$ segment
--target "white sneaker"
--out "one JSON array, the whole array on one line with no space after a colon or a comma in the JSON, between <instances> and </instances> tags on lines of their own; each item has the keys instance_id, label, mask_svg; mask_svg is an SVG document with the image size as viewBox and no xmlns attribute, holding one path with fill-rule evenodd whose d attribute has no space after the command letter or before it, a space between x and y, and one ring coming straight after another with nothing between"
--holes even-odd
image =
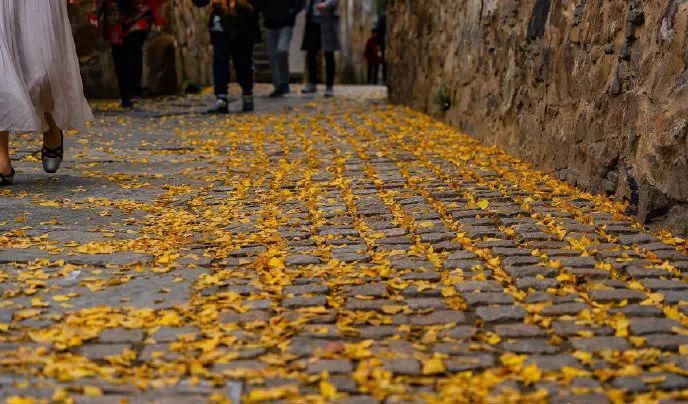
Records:
<instances>
[{"instance_id":1,"label":"white sneaker","mask_svg":"<svg viewBox=\"0 0 688 404\"><path fill-rule=\"evenodd\" d=\"M228 113L228 102L225 100L221 98L217 98L214 103L212 107L207 110L207 113L212 114L224 114Z\"/></svg>"},{"instance_id":2,"label":"white sneaker","mask_svg":"<svg viewBox=\"0 0 688 404\"><path fill-rule=\"evenodd\" d=\"M325 97L329 98L334 97L334 88L332 87L327 87L326 92L325 90L324 97Z\"/></svg>"},{"instance_id":3,"label":"white sneaker","mask_svg":"<svg viewBox=\"0 0 688 404\"><path fill-rule=\"evenodd\" d=\"M309 94L316 93L317 91L317 86L312 83L308 83L302 88L301 93L304 94Z\"/></svg>"}]
</instances>

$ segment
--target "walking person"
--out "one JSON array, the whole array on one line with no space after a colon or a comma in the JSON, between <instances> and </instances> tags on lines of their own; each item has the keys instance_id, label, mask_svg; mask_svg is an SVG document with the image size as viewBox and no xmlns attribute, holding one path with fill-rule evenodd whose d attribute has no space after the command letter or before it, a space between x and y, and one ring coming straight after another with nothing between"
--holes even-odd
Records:
<instances>
[{"instance_id":1,"label":"walking person","mask_svg":"<svg viewBox=\"0 0 688 404\"><path fill-rule=\"evenodd\" d=\"M97 22L103 29L103 34L106 41L111 44L113 61L118 82L122 108L133 108L133 97L141 97L141 87L143 67L143 47L152 27L162 25L163 21L160 11L163 0L96 0Z\"/></svg>"},{"instance_id":2,"label":"walking person","mask_svg":"<svg viewBox=\"0 0 688 404\"><path fill-rule=\"evenodd\" d=\"M9 133L43 133L42 161L44 170L49 173L57 172L63 157L63 130L85 128L85 122L94 119L84 96L78 61L67 12L67 2L63 0L0 0L0 187L12 184L15 174L9 155Z\"/></svg>"},{"instance_id":3,"label":"walking person","mask_svg":"<svg viewBox=\"0 0 688 404\"><path fill-rule=\"evenodd\" d=\"M382 51L379 42L377 29L372 29L372 35L367 41L364 53L364 58L367 64L367 84L372 85L377 85L379 75L380 67L382 63Z\"/></svg>"},{"instance_id":4,"label":"walking person","mask_svg":"<svg viewBox=\"0 0 688 404\"><path fill-rule=\"evenodd\" d=\"M255 44L261 41L261 34L258 19L258 8L255 0L192 0L197 7L203 7L211 4L211 11L209 25L213 55L214 90L216 99L213 105L207 112L213 114L219 114L228 113L228 88L230 80L230 58L234 67L238 82L242 90L242 112L249 112L254 110L253 90L254 86L254 68L253 51Z\"/></svg>"},{"instance_id":5,"label":"walking person","mask_svg":"<svg viewBox=\"0 0 688 404\"><path fill-rule=\"evenodd\" d=\"M322 50L325 61L325 80L326 86L325 97L334 97L334 85L336 68L335 63L334 52L342 49L339 35L339 0L308 0L305 31L301 49L307 52L308 83L301 91L306 94L317 92L318 74L318 53Z\"/></svg>"},{"instance_id":6,"label":"walking person","mask_svg":"<svg viewBox=\"0 0 688 404\"><path fill-rule=\"evenodd\" d=\"M264 25L266 29L266 44L271 66L272 78L274 89L269 97L280 97L290 93L290 84L289 51L295 22L297 14L304 8L304 0L263 0L261 7L261 11L263 15Z\"/></svg>"}]
</instances>

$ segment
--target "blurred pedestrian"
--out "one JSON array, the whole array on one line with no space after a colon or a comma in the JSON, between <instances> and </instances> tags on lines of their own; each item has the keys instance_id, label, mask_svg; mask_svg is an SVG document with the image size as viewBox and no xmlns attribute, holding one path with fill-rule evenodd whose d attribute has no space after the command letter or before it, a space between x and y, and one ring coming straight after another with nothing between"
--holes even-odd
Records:
<instances>
[{"instance_id":1,"label":"blurred pedestrian","mask_svg":"<svg viewBox=\"0 0 688 404\"><path fill-rule=\"evenodd\" d=\"M207 113L228 113L228 88L230 80L230 58L234 67L238 82L242 90L242 111L249 112L254 110L253 90L254 86L254 68L253 53L254 45L262 40L258 19L258 9L256 0L193 0L195 5L202 7L212 4L209 25L211 41L213 48L213 64L214 88L216 100Z\"/></svg>"},{"instance_id":2,"label":"blurred pedestrian","mask_svg":"<svg viewBox=\"0 0 688 404\"><path fill-rule=\"evenodd\" d=\"M316 93L318 80L318 53L322 50L325 60L326 90L324 95L329 98L334 96L334 85L336 68L335 63L334 52L341 49L339 34L339 0L308 0L306 19L306 24L302 47L307 53L308 84L303 88L302 93Z\"/></svg>"},{"instance_id":3,"label":"blurred pedestrian","mask_svg":"<svg viewBox=\"0 0 688 404\"><path fill-rule=\"evenodd\" d=\"M67 3L63 0L0 0L0 186L11 185L16 175L9 156L9 132L43 133L42 161L44 170L49 173L57 172L63 157L63 129L84 129L86 121L94 119L84 96L78 61L67 11Z\"/></svg>"},{"instance_id":4,"label":"blurred pedestrian","mask_svg":"<svg viewBox=\"0 0 688 404\"><path fill-rule=\"evenodd\" d=\"M379 76L380 66L382 63L382 51L379 42L377 29L373 29L371 37L367 41L364 53L364 57L367 64L367 84L372 85L377 85Z\"/></svg>"},{"instance_id":5,"label":"blurred pedestrian","mask_svg":"<svg viewBox=\"0 0 688 404\"><path fill-rule=\"evenodd\" d=\"M153 26L161 26L164 21L160 12L164 0L96 0L97 22L102 28L105 39L111 44L113 60L119 86L122 108L129 108L133 106L132 98L141 96L142 89L143 55L143 46Z\"/></svg>"},{"instance_id":6,"label":"blurred pedestrian","mask_svg":"<svg viewBox=\"0 0 688 404\"><path fill-rule=\"evenodd\" d=\"M381 50L382 58L382 68L383 84L387 85L388 65L386 55L386 33L387 31L386 14L382 13L379 18L377 24L377 29L378 33L377 37L377 41L380 46Z\"/></svg>"},{"instance_id":7,"label":"blurred pedestrian","mask_svg":"<svg viewBox=\"0 0 688 404\"><path fill-rule=\"evenodd\" d=\"M274 90L269 97L279 97L284 95L290 93L289 51L296 17L304 6L304 0L263 0L261 6L261 10L266 31L266 37L267 49L270 60Z\"/></svg>"}]
</instances>

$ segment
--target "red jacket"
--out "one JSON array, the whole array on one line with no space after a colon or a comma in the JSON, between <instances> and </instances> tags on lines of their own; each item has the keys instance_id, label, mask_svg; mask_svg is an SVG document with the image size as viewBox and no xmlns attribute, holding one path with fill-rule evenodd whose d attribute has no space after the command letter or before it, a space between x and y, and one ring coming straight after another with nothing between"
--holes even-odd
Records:
<instances>
[{"instance_id":1,"label":"red jacket","mask_svg":"<svg viewBox=\"0 0 688 404\"><path fill-rule=\"evenodd\" d=\"M370 37L366 44L364 56L368 64L374 65L383 64L382 56L382 52L381 48L378 44L373 37Z\"/></svg>"},{"instance_id":2,"label":"red jacket","mask_svg":"<svg viewBox=\"0 0 688 404\"><path fill-rule=\"evenodd\" d=\"M121 44L129 33L137 31L148 31L153 24L158 25L163 25L165 21L161 14L161 7L166 0L126 0L131 2L132 6L131 10L120 10L120 0L96 0L96 4L99 22L102 26L105 39L112 44Z\"/></svg>"}]
</instances>

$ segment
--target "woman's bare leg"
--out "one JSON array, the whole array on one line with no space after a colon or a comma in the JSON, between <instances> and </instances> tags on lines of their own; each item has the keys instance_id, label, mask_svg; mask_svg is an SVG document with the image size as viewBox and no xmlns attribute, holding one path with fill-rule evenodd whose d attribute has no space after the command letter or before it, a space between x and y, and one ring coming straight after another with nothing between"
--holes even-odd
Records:
<instances>
[{"instance_id":1,"label":"woman's bare leg","mask_svg":"<svg viewBox=\"0 0 688 404\"><path fill-rule=\"evenodd\" d=\"M60 146L62 141L61 134L62 133L60 129L56 124L50 114L46 114L45 118L49 126L49 129L43 133L43 143L47 148L54 149Z\"/></svg>"},{"instance_id":2,"label":"woman's bare leg","mask_svg":"<svg viewBox=\"0 0 688 404\"><path fill-rule=\"evenodd\" d=\"M9 154L9 132L0 132L0 174L7 175L11 174L12 169L11 162Z\"/></svg>"}]
</instances>

